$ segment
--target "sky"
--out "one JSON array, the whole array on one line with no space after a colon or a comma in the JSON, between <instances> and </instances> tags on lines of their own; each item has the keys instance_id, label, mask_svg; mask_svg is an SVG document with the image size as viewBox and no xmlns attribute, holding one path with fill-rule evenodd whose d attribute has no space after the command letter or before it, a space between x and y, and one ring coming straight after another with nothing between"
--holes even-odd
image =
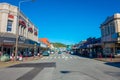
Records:
<instances>
[{"instance_id":1,"label":"sky","mask_svg":"<svg viewBox=\"0 0 120 80\"><path fill-rule=\"evenodd\" d=\"M113 14L118 13L120 12L120 0L35 0L34 2L27 0L28 2L21 3L21 7L20 8L23 13L29 18L34 25L38 27L39 31L38 37L41 38L48 38L50 42L59 42L67 44L75 44L81 41L81 40L85 40L90 37L94 37L98 38L101 37L100 24L102 24L108 16L112 16ZM22 1L20 0L0 0L0 2L6 2L16 6L18 6L19 1Z\"/></svg>"}]
</instances>

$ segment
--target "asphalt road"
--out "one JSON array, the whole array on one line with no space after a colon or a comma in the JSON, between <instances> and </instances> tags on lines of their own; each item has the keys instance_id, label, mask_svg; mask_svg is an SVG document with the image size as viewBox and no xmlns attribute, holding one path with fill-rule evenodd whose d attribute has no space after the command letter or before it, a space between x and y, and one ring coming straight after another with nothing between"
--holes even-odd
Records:
<instances>
[{"instance_id":1,"label":"asphalt road","mask_svg":"<svg viewBox=\"0 0 120 80\"><path fill-rule=\"evenodd\" d=\"M120 63L107 63L98 61L91 59L81 57L64 53L62 54L53 54L49 56L44 57L39 60L24 63L15 65L7 68L1 68L0 71L0 80L120 80L120 65L119 67Z\"/></svg>"}]
</instances>

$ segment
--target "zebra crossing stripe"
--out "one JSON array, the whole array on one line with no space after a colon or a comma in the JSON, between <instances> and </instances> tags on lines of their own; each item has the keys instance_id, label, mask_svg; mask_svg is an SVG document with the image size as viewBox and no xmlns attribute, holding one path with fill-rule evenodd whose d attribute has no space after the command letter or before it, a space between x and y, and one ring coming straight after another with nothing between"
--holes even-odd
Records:
<instances>
[{"instance_id":1,"label":"zebra crossing stripe","mask_svg":"<svg viewBox=\"0 0 120 80\"><path fill-rule=\"evenodd\" d=\"M41 58L41 60L46 59L66 59L64 60L71 59L80 59L78 57L66 56L56 56L58 57L54 56L49 56L51 57L45 57Z\"/></svg>"},{"instance_id":2,"label":"zebra crossing stripe","mask_svg":"<svg viewBox=\"0 0 120 80\"><path fill-rule=\"evenodd\" d=\"M60 59L60 57L57 58Z\"/></svg>"},{"instance_id":3,"label":"zebra crossing stripe","mask_svg":"<svg viewBox=\"0 0 120 80\"><path fill-rule=\"evenodd\" d=\"M52 57L49 58L52 59Z\"/></svg>"},{"instance_id":4,"label":"zebra crossing stripe","mask_svg":"<svg viewBox=\"0 0 120 80\"><path fill-rule=\"evenodd\" d=\"M45 57L44 57L40 59L45 59Z\"/></svg>"},{"instance_id":5,"label":"zebra crossing stripe","mask_svg":"<svg viewBox=\"0 0 120 80\"><path fill-rule=\"evenodd\" d=\"M71 59L73 58L71 57L70 57Z\"/></svg>"}]
</instances>

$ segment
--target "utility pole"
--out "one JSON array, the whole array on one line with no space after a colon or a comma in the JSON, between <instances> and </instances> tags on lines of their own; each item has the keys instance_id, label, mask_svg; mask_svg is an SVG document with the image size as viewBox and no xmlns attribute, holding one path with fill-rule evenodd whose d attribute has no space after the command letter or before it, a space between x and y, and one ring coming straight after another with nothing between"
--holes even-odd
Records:
<instances>
[{"instance_id":1,"label":"utility pole","mask_svg":"<svg viewBox=\"0 0 120 80\"><path fill-rule=\"evenodd\" d=\"M19 1L18 7L17 18L17 22L16 33L16 37L15 50L15 60L17 60L18 49L18 45L19 41L18 42L19 36L19 19L20 13L21 3L33 1L36 1L34 0L22 0L24 1Z\"/></svg>"}]
</instances>

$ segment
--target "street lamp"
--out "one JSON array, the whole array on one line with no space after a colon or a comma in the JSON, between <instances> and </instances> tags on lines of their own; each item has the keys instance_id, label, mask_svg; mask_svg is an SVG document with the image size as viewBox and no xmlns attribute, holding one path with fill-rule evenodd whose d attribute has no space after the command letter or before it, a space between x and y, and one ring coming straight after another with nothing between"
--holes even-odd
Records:
<instances>
[{"instance_id":1,"label":"street lamp","mask_svg":"<svg viewBox=\"0 0 120 80\"><path fill-rule=\"evenodd\" d=\"M17 21L16 34L16 41L15 46L16 44L15 49L15 60L17 60L17 56L18 48L18 43L19 31L19 21L20 11L21 3L33 1L36 1L34 0L21 0L23 1L19 1L18 8Z\"/></svg>"}]
</instances>

